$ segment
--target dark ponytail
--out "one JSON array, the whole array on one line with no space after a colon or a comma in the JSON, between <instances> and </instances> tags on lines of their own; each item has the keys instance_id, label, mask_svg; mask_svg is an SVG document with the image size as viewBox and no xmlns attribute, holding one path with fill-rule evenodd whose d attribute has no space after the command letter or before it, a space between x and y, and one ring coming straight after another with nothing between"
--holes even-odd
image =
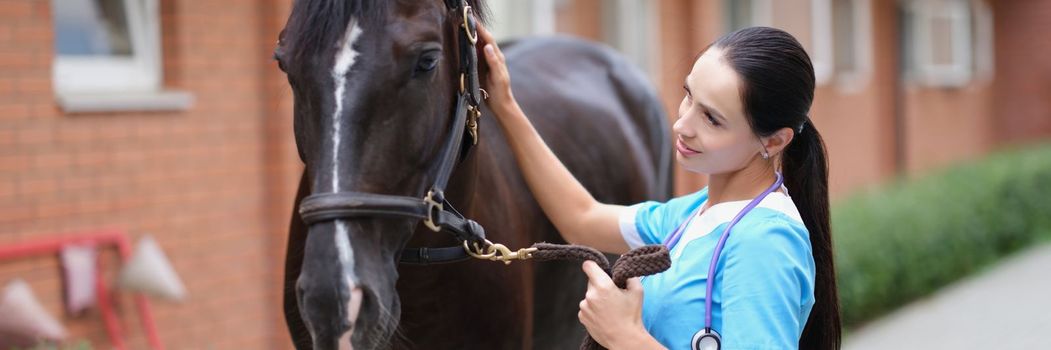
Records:
<instances>
[{"instance_id":1,"label":"dark ponytail","mask_svg":"<svg viewBox=\"0 0 1051 350\"><path fill-rule=\"evenodd\" d=\"M839 307L832 248L828 188L828 167L825 145L817 129L808 121L786 149L782 159L782 167L785 185L789 190L790 195L800 211L803 221L809 232L816 269L815 296L816 301L800 340L800 349L839 349L841 336Z\"/></svg>"},{"instance_id":2,"label":"dark ponytail","mask_svg":"<svg viewBox=\"0 0 1051 350\"><path fill-rule=\"evenodd\" d=\"M816 269L815 302L799 342L800 349L839 349L841 342L841 325L832 248L828 188L828 166L825 146L819 133L807 116L814 97L815 79L811 60L797 40L782 30L765 27L752 27L733 32L717 40L711 47L722 50L724 59L738 74L742 82L740 92L746 116L754 131L760 136L768 136L784 128L791 128L796 134L782 154L781 163L785 184L809 232Z\"/></svg>"}]
</instances>

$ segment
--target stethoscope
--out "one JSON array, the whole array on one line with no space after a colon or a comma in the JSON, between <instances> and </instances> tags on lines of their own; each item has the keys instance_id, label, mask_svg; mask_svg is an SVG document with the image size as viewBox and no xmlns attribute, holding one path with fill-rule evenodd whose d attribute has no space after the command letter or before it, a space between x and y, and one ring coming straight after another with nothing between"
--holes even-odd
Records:
<instances>
[{"instance_id":1,"label":"stethoscope","mask_svg":"<svg viewBox=\"0 0 1051 350\"><path fill-rule=\"evenodd\" d=\"M732 228L743 216L756 207L765 197L779 188L783 182L783 178L781 172L775 172L776 182L747 204L732 220L726 227L714 249L709 268L706 286L705 311L705 326L692 337L691 344L693 350L717 350L721 348L721 337L712 327L712 291L718 258ZM681 238L684 229L702 210L703 206L698 209L686 220L663 242L670 252Z\"/></svg>"}]
</instances>

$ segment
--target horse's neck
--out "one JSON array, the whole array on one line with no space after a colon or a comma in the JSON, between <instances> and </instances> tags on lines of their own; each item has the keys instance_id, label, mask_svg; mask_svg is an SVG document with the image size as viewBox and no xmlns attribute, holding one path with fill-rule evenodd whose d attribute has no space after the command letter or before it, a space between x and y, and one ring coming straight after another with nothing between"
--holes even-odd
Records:
<instances>
[{"instance_id":1,"label":"horse's neck","mask_svg":"<svg viewBox=\"0 0 1051 350\"><path fill-rule=\"evenodd\" d=\"M471 153L461 163L457 165L450 179L446 197L452 205L470 219L475 212L475 205L485 205L501 201L499 197L513 191L508 187L511 181L509 177L513 167L514 160L506 141L498 125L490 123L481 123L480 128L481 139L478 144L473 146Z\"/></svg>"}]
</instances>

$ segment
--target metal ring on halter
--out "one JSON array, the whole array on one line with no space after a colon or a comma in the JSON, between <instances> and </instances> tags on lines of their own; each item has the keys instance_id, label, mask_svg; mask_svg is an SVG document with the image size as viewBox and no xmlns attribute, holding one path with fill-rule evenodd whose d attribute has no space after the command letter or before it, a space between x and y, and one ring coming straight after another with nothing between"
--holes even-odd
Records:
<instances>
[{"instance_id":1,"label":"metal ring on halter","mask_svg":"<svg viewBox=\"0 0 1051 350\"><path fill-rule=\"evenodd\" d=\"M472 45L477 43L478 39L477 33L472 31L469 24L469 18L473 16L473 10L470 5L465 5L463 11L463 27L466 35L468 39Z\"/></svg>"},{"instance_id":2,"label":"metal ring on halter","mask_svg":"<svg viewBox=\"0 0 1051 350\"><path fill-rule=\"evenodd\" d=\"M437 223L435 219L444 208L443 203L434 199L434 191L428 191L428 193L424 199L424 201L427 205L427 218L423 220L424 225L435 232L441 232L441 227Z\"/></svg>"}]
</instances>

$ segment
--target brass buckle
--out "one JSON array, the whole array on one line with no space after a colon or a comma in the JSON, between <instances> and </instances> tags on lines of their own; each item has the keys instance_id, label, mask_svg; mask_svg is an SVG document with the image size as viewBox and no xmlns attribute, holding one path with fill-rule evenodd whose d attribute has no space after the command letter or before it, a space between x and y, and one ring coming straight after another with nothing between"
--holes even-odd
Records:
<instances>
[{"instance_id":1,"label":"brass buckle","mask_svg":"<svg viewBox=\"0 0 1051 350\"><path fill-rule=\"evenodd\" d=\"M473 10L470 6L465 4L463 8L463 22L462 26L468 39L472 45L476 44L478 40L477 32L472 32L468 24L469 17L473 14Z\"/></svg>"},{"instance_id":2,"label":"brass buckle","mask_svg":"<svg viewBox=\"0 0 1051 350\"><path fill-rule=\"evenodd\" d=\"M440 212L444 210L443 204L433 199L433 191L429 191L423 201L427 204L427 212L428 210L427 218L424 219L423 224L430 229L435 232L441 232L441 227L436 224L435 218Z\"/></svg>"},{"instance_id":3,"label":"brass buckle","mask_svg":"<svg viewBox=\"0 0 1051 350\"><path fill-rule=\"evenodd\" d=\"M488 240L485 240L486 248L479 247L477 243L473 243L470 247L465 239L463 246L466 252L471 256L478 259L503 262L506 266L515 260L527 260L532 258L532 253L538 250L535 248L523 248L516 251L512 251L502 244L495 244Z\"/></svg>"}]
</instances>

